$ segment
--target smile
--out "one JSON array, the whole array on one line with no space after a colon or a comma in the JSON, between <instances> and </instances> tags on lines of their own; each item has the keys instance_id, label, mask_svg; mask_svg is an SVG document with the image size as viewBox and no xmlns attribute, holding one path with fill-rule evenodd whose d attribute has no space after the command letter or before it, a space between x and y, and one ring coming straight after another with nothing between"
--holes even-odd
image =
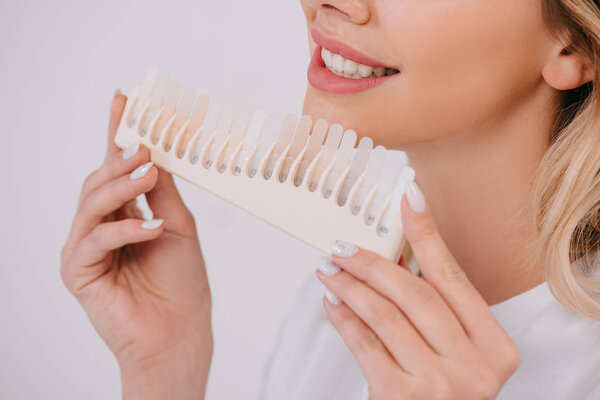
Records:
<instances>
[{"instance_id":1,"label":"smile","mask_svg":"<svg viewBox=\"0 0 600 400\"><path fill-rule=\"evenodd\" d=\"M358 63L352 60L347 59L340 55L332 52L323 47L321 48L321 57L327 69L338 76L342 76L346 78L356 79L373 78L381 77L385 75L393 75L399 72L397 69L382 67L375 67Z\"/></svg>"},{"instance_id":2,"label":"smile","mask_svg":"<svg viewBox=\"0 0 600 400\"><path fill-rule=\"evenodd\" d=\"M388 67L379 62L336 40L325 36L319 31L313 28L311 32L313 39L318 46L312 57L308 72L309 83L316 88L330 93L339 94L358 92L374 87L400 72L398 69Z\"/></svg>"}]
</instances>

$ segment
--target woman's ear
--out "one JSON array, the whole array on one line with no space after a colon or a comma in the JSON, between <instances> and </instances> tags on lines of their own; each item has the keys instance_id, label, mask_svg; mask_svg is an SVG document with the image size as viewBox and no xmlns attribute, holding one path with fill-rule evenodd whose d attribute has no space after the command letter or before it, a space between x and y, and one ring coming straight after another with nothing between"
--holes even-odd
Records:
<instances>
[{"instance_id":1,"label":"woman's ear","mask_svg":"<svg viewBox=\"0 0 600 400\"><path fill-rule=\"evenodd\" d=\"M542 75L547 84L558 90L568 90L577 88L594 79L595 75L593 64L590 59L577 51L571 51L557 44L552 50L553 52L542 69Z\"/></svg>"}]
</instances>

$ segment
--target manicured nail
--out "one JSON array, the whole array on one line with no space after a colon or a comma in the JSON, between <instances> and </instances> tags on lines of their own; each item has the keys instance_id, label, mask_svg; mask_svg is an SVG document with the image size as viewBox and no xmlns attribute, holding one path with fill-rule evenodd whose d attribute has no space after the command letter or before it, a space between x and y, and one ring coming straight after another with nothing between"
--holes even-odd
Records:
<instances>
[{"instance_id":1,"label":"manicured nail","mask_svg":"<svg viewBox=\"0 0 600 400\"><path fill-rule=\"evenodd\" d=\"M142 223L141 226L144 229L150 230L155 229L161 226L163 222L163 220L161 219L154 219L152 220L147 220Z\"/></svg>"},{"instance_id":2,"label":"manicured nail","mask_svg":"<svg viewBox=\"0 0 600 400\"><path fill-rule=\"evenodd\" d=\"M410 182L407 186L406 191L407 199L410 206L413 211L417 213L423 213L426 208L426 203L423 195L418 185L414 182Z\"/></svg>"},{"instance_id":3,"label":"manicured nail","mask_svg":"<svg viewBox=\"0 0 600 400\"><path fill-rule=\"evenodd\" d=\"M336 296L327 288L325 288L325 296L327 297L328 301L332 303L334 305L338 305L342 304L342 301Z\"/></svg>"},{"instance_id":4,"label":"manicured nail","mask_svg":"<svg viewBox=\"0 0 600 400\"><path fill-rule=\"evenodd\" d=\"M140 166L133 171L130 175L130 179L133 180L139 179L145 176L146 174L150 169L154 163L151 161Z\"/></svg>"},{"instance_id":5,"label":"manicured nail","mask_svg":"<svg viewBox=\"0 0 600 400\"><path fill-rule=\"evenodd\" d=\"M350 257L358 252L358 248L350 243L339 240L335 240L331 245L332 251L334 254L340 257Z\"/></svg>"},{"instance_id":6,"label":"manicured nail","mask_svg":"<svg viewBox=\"0 0 600 400\"><path fill-rule=\"evenodd\" d=\"M341 271L341 269L336 265L332 262L330 258L323 256L319 257L319 258L317 262L317 266L318 270L322 272L325 275L329 276L334 275Z\"/></svg>"},{"instance_id":7,"label":"manicured nail","mask_svg":"<svg viewBox=\"0 0 600 400\"><path fill-rule=\"evenodd\" d=\"M121 90L117 88L114 93L114 96L120 95L122 93Z\"/></svg>"},{"instance_id":8,"label":"manicured nail","mask_svg":"<svg viewBox=\"0 0 600 400\"><path fill-rule=\"evenodd\" d=\"M122 158L123 160L127 160L133 157L138 152L140 144L138 141L137 143L136 143L132 145L122 152Z\"/></svg>"}]
</instances>

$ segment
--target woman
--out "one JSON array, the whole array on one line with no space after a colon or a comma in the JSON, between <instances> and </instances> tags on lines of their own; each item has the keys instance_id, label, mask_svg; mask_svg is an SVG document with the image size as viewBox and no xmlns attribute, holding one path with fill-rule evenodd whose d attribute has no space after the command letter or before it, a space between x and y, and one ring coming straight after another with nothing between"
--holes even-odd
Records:
<instances>
[{"instance_id":1,"label":"woman","mask_svg":"<svg viewBox=\"0 0 600 400\"><path fill-rule=\"evenodd\" d=\"M312 57L303 113L343 123L387 146L405 150L417 172L419 186L411 186L402 201L402 218L421 276L411 274L403 258L398 266L350 243L333 242L331 259L320 260L316 275L328 290L324 299L313 276L284 323L263 384L262 398L370 399L600 398L600 323L599 286L593 275L600 263L596 256L600 241L600 98L595 88L600 81L597 65L600 55L600 14L597 0L388 1L378 0L303 0ZM137 145L122 152L111 142L127 98L116 92L111 112L106 162L85 180L72 229L62 254L61 277L82 304L96 329L120 361L124 398L203 398L212 354L211 299L193 218L180 198L171 176L148 163L148 149ZM157 220L142 222L132 199L144 192ZM363 79L372 72L382 77Z\"/></svg>"}]
</instances>

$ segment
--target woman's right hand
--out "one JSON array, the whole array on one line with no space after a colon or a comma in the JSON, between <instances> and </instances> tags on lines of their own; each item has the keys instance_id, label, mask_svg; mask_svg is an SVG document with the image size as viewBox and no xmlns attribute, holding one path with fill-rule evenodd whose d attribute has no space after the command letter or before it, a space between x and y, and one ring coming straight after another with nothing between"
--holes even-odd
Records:
<instances>
[{"instance_id":1,"label":"woman's right hand","mask_svg":"<svg viewBox=\"0 0 600 400\"><path fill-rule=\"evenodd\" d=\"M82 305L95 328L115 355L120 365L124 398L158 398L203 399L212 355L213 343L211 325L211 297L194 219L180 197L171 175L149 164L149 150L142 145L121 152L113 141L127 98L118 92L114 96L111 112L107 154L103 165L85 180L71 230L61 255L61 275L66 286ZM155 217L163 219L144 223L134 199L144 192Z\"/></svg>"}]
</instances>

